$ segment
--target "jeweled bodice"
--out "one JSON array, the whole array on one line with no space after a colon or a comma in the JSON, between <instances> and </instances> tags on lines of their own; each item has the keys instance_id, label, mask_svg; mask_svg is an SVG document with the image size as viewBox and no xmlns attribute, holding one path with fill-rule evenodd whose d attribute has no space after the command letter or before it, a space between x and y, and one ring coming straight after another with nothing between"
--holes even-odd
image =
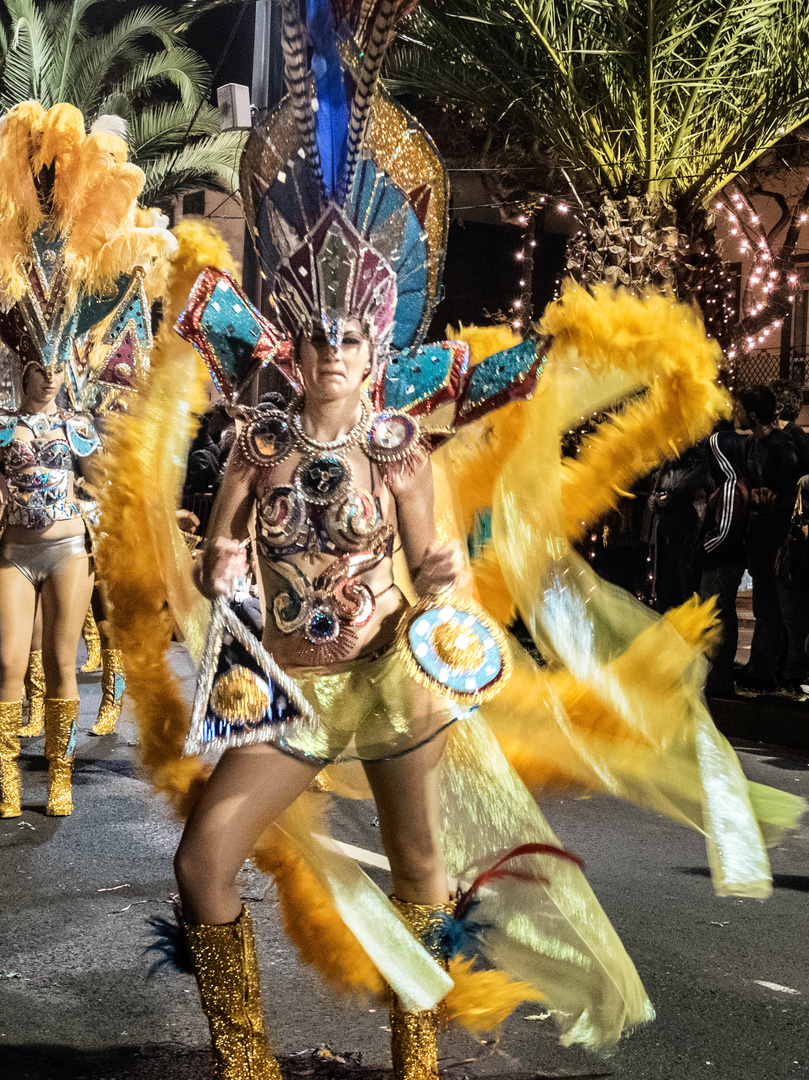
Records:
<instances>
[{"instance_id":1,"label":"jeweled bodice","mask_svg":"<svg viewBox=\"0 0 809 1080\"><path fill-rule=\"evenodd\" d=\"M3 414L0 418L0 466L7 482L9 509L8 523L34 529L43 529L57 521L69 520L80 516L80 510L73 497L73 481L77 458L88 456L100 446L100 441L89 419L62 410L47 414ZM30 431L32 438L21 437Z\"/></svg>"},{"instance_id":2,"label":"jeweled bodice","mask_svg":"<svg viewBox=\"0 0 809 1080\"><path fill-rule=\"evenodd\" d=\"M271 572L285 581L277 592L270 587L268 601L275 627L283 635L299 634L311 649L331 659L344 655L354 643L359 628L368 626L374 615L377 597L393 584L392 559L395 530L394 501L385 483L385 467L414 449L418 436L418 423L386 414L374 414L366 401L361 420L348 435L331 443L319 443L303 434L295 411L266 410L240 434L240 446L247 459L262 466L256 486L256 536L259 555Z\"/></svg>"}]
</instances>

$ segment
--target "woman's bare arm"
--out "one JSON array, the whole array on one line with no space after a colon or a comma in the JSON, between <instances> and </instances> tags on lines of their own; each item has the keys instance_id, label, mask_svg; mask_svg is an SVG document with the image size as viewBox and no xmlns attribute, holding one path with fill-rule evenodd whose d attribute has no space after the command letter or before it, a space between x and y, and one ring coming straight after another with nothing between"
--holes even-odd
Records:
<instances>
[{"instance_id":1,"label":"woman's bare arm","mask_svg":"<svg viewBox=\"0 0 809 1080\"><path fill-rule=\"evenodd\" d=\"M202 553L195 565L195 582L202 593L210 599L232 593L236 578L247 574L247 565L243 544L248 535L248 527L255 499L254 483L255 467L245 460L237 444L231 452L211 514Z\"/></svg>"},{"instance_id":2,"label":"woman's bare arm","mask_svg":"<svg viewBox=\"0 0 809 1080\"><path fill-rule=\"evenodd\" d=\"M452 587L463 569L463 562L457 542L439 546L435 541L434 496L432 466L427 456L421 458L413 471L400 470L390 475L388 483L396 504L398 523L403 552L414 588L419 595L434 595Z\"/></svg>"}]
</instances>

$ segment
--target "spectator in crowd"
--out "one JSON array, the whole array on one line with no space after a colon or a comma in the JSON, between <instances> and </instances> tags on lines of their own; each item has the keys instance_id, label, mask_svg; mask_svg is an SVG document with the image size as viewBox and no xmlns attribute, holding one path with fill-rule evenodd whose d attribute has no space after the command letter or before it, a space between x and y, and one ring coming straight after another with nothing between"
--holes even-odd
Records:
<instances>
[{"instance_id":1,"label":"spectator in crowd","mask_svg":"<svg viewBox=\"0 0 809 1080\"><path fill-rule=\"evenodd\" d=\"M780 551L776 563L776 572L779 603L784 623L786 639L782 655L781 683L784 689L803 698L808 693L802 687L809 685L809 656L806 651L809 640L809 541L807 537L809 522L809 475L805 475L798 481L794 514L787 546Z\"/></svg>"},{"instance_id":2,"label":"spectator in crowd","mask_svg":"<svg viewBox=\"0 0 809 1080\"><path fill-rule=\"evenodd\" d=\"M649 546L649 568L644 598L661 613L686 601L698 590L700 582L699 571L695 562L695 552L699 539L701 506L708 477L708 470L704 446L688 448L679 458L666 461L657 472L644 519L642 537Z\"/></svg>"},{"instance_id":3,"label":"spectator in crowd","mask_svg":"<svg viewBox=\"0 0 809 1080\"><path fill-rule=\"evenodd\" d=\"M776 419L778 427L792 440L798 458L801 476L809 474L809 434L796 422L803 407L803 391L801 385L788 380L775 380L769 385L775 395L777 404Z\"/></svg>"},{"instance_id":4,"label":"spectator in crowd","mask_svg":"<svg viewBox=\"0 0 809 1080\"><path fill-rule=\"evenodd\" d=\"M748 527L750 506L750 485L747 469L745 439L724 421L706 441L709 480L702 534L697 560L702 569L699 592L702 601L716 596L722 639L713 657L706 687L708 696L733 696L735 692L734 661L738 643L737 595L746 564L745 539Z\"/></svg>"},{"instance_id":5,"label":"spectator in crowd","mask_svg":"<svg viewBox=\"0 0 809 1080\"><path fill-rule=\"evenodd\" d=\"M183 496L183 508L196 514L200 522L200 534L204 535L207 521L222 471L233 441L228 432L235 434L234 422L227 412L223 404L218 403L201 417L198 431L190 447Z\"/></svg>"},{"instance_id":6,"label":"spectator in crowd","mask_svg":"<svg viewBox=\"0 0 809 1080\"><path fill-rule=\"evenodd\" d=\"M770 388L759 384L742 389L738 394L735 415L739 427L752 433L746 443L747 468L751 486L750 517L746 540L747 565L753 581L753 611L755 622L750 659L739 679L739 684L750 690L769 691L778 687L777 673L784 639L784 623L779 601L775 569L776 556L789 530L797 484L801 472L794 441L776 425L776 396Z\"/></svg>"}]
</instances>

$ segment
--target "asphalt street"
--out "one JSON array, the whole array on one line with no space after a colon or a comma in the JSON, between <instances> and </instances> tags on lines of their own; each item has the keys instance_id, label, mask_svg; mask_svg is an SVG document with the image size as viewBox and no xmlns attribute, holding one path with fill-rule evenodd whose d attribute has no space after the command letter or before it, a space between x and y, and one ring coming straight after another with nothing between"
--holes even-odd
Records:
<instances>
[{"instance_id":1,"label":"asphalt street","mask_svg":"<svg viewBox=\"0 0 809 1080\"><path fill-rule=\"evenodd\" d=\"M24 816L0 822L0 1079L22 1080L207 1080L211 1075L206 1026L191 977L163 970L150 977L147 917L169 913L173 885L171 861L180 830L138 774L136 732L126 710L116 735L97 739L88 735L100 699L99 675L81 676L82 714L75 769L75 814L62 820L44 816L46 770L41 739L27 740L22 753ZM807 822L772 854L776 890L768 902L713 896L701 837L663 818L602 797L553 797L541 805L562 841L585 859L589 880L632 956L657 1010L657 1021L627 1037L609 1058L558 1046L552 1020L536 1004L517 1010L496 1040L480 1043L460 1032L446 1032L441 1041L442 1071L451 1080L466 1076L610 1078L617 1080L781 1080L809 1076L809 833ZM388 1070L387 1013L332 997L298 961L280 930L273 885L249 865L242 874L242 889L253 909L264 981L264 1006L287 1077L346 1077L375 1080ZM803 751L750 744L738 747L746 773L753 779L809 796L809 759ZM367 848L380 847L371 804L337 804L340 838Z\"/></svg>"}]
</instances>

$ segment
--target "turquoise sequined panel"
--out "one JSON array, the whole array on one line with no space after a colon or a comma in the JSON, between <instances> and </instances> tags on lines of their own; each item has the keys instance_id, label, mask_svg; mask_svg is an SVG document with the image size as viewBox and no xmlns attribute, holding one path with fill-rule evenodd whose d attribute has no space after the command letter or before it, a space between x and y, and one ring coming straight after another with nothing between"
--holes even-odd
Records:
<instances>
[{"instance_id":1,"label":"turquoise sequined panel","mask_svg":"<svg viewBox=\"0 0 809 1080\"><path fill-rule=\"evenodd\" d=\"M255 309L248 305L235 293L226 280L220 279L215 286L200 318L199 328L215 354L225 377L234 384L239 384L254 362L253 355L262 333L260 317Z\"/></svg>"},{"instance_id":2,"label":"turquoise sequined panel","mask_svg":"<svg viewBox=\"0 0 809 1080\"><path fill-rule=\"evenodd\" d=\"M144 347L149 343L149 329L146 324L147 313L144 311L142 294L140 289L135 289L116 312L104 335L104 341L111 343L116 342L131 321L134 326L137 342Z\"/></svg>"},{"instance_id":3,"label":"turquoise sequined panel","mask_svg":"<svg viewBox=\"0 0 809 1080\"><path fill-rule=\"evenodd\" d=\"M17 416L2 416L0 419L0 448L7 446L11 443L17 426Z\"/></svg>"},{"instance_id":4,"label":"turquoise sequined panel","mask_svg":"<svg viewBox=\"0 0 809 1080\"><path fill-rule=\"evenodd\" d=\"M413 352L397 354L391 357L385 371L384 408L393 411L405 411L433 397L450 384L456 362L458 343L439 343L420 347Z\"/></svg>"},{"instance_id":5,"label":"turquoise sequined panel","mask_svg":"<svg viewBox=\"0 0 809 1080\"><path fill-rule=\"evenodd\" d=\"M461 415L506 392L530 371L537 358L537 341L529 338L514 346L485 358L474 367L470 375L467 391L461 411Z\"/></svg>"}]
</instances>

